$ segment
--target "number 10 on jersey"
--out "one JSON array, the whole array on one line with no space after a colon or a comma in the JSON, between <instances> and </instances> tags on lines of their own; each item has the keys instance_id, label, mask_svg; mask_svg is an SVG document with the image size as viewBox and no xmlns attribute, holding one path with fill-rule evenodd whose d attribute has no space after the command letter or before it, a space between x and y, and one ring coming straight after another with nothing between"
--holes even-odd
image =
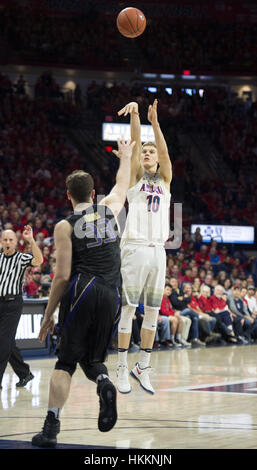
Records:
<instances>
[{"instance_id":1,"label":"number 10 on jersey","mask_svg":"<svg viewBox=\"0 0 257 470\"><path fill-rule=\"evenodd\" d=\"M154 195L148 195L146 199L147 199L147 208L148 212L158 212L160 203L160 197L158 195L152 196Z\"/></svg>"}]
</instances>

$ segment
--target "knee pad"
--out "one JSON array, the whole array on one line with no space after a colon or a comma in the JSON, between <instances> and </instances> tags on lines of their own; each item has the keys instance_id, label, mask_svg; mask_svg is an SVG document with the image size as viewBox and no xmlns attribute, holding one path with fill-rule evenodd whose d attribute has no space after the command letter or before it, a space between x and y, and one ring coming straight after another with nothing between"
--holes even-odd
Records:
<instances>
[{"instance_id":1,"label":"knee pad","mask_svg":"<svg viewBox=\"0 0 257 470\"><path fill-rule=\"evenodd\" d=\"M159 309L147 307L145 307L144 310L144 317L142 325L142 328L149 330L154 331L156 330L158 314L159 314Z\"/></svg>"},{"instance_id":2,"label":"knee pad","mask_svg":"<svg viewBox=\"0 0 257 470\"><path fill-rule=\"evenodd\" d=\"M135 308L134 306L126 305L122 307L120 320L118 326L118 332L120 333L124 333L128 334L132 332L132 320L135 313Z\"/></svg>"}]
</instances>

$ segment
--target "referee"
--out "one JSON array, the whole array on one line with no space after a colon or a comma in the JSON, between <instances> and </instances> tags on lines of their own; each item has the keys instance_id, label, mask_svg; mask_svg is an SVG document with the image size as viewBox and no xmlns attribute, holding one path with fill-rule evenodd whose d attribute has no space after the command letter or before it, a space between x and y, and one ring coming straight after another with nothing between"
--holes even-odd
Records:
<instances>
[{"instance_id":1,"label":"referee","mask_svg":"<svg viewBox=\"0 0 257 470\"><path fill-rule=\"evenodd\" d=\"M15 343L15 337L23 306L23 282L26 269L29 265L38 266L43 263L43 256L33 237L32 227L26 225L23 233L23 237L30 245L32 250L32 254L21 253L16 250L17 240L14 230L4 230L1 237L2 251L0 254L0 389L2 380L8 361L20 380L15 386L21 387L25 386L33 377L27 364L25 364L20 352Z\"/></svg>"}]
</instances>

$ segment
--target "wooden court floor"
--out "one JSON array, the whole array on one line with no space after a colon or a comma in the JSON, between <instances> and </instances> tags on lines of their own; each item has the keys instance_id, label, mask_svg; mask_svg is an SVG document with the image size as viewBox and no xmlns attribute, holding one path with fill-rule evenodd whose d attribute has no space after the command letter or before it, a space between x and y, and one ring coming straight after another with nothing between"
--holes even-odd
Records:
<instances>
[{"instance_id":1,"label":"wooden court floor","mask_svg":"<svg viewBox=\"0 0 257 470\"><path fill-rule=\"evenodd\" d=\"M61 414L61 431L58 437L58 446L73 447L115 449L120 448L133 449L257 449L257 345L248 345L186 350L166 350L153 352L151 364L154 369L151 380L156 392L154 396L147 394L131 377L132 391L129 395L118 394L118 411L119 417L115 427L108 433L102 433L97 430L98 400L95 385L87 380L79 367L74 375L70 396ZM55 358L28 359L35 378L23 389L16 389L17 378L9 365L6 371L0 393L0 449L31 448L30 442L33 435L41 430L47 407L49 379L55 363ZM117 354L110 354L107 363L111 379L116 382L115 374ZM131 353L128 357L130 367L134 366L138 354Z\"/></svg>"}]
</instances>

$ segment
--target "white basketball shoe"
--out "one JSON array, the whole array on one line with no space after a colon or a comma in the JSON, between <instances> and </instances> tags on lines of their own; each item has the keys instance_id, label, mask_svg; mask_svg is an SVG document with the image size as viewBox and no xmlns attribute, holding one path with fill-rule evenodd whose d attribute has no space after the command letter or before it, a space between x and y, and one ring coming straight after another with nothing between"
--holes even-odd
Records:
<instances>
[{"instance_id":1,"label":"white basketball shoe","mask_svg":"<svg viewBox=\"0 0 257 470\"><path fill-rule=\"evenodd\" d=\"M155 392L150 382L149 375L149 373L151 373L153 369L151 367L147 367L143 369L140 368L138 363L136 363L135 367L131 370L130 375L137 380L138 380L142 388L147 392L151 394L154 394Z\"/></svg>"},{"instance_id":2,"label":"white basketball shoe","mask_svg":"<svg viewBox=\"0 0 257 470\"><path fill-rule=\"evenodd\" d=\"M128 367L124 365L119 365L117 368L116 375L117 373L117 389L118 389L120 393L126 394L131 392L131 386L129 380Z\"/></svg>"}]
</instances>

